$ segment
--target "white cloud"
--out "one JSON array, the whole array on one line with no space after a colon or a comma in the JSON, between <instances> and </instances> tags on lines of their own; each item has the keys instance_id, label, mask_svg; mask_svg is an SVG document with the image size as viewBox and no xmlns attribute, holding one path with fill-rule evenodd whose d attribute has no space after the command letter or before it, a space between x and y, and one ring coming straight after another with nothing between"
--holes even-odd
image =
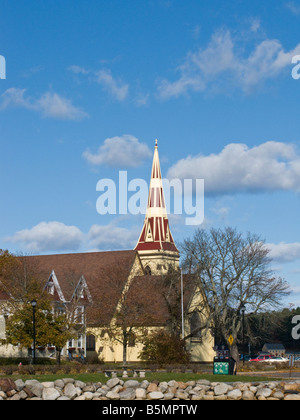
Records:
<instances>
[{"instance_id":1,"label":"white cloud","mask_svg":"<svg viewBox=\"0 0 300 420\"><path fill-rule=\"evenodd\" d=\"M88 115L80 109L72 105L71 101L58 95L57 93L47 92L37 101L36 100L36 105L37 109L42 111L43 115L47 117L51 117L59 119L72 120L79 120L86 117Z\"/></svg>"},{"instance_id":2,"label":"white cloud","mask_svg":"<svg viewBox=\"0 0 300 420\"><path fill-rule=\"evenodd\" d=\"M298 260L300 260L300 242L290 243L281 242L277 244L266 244L266 246L270 251L269 256L275 261L284 263L285 262L292 262Z\"/></svg>"},{"instance_id":3,"label":"white cloud","mask_svg":"<svg viewBox=\"0 0 300 420\"><path fill-rule=\"evenodd\" d=\"M170 168L167 174L167 178L192 179L204 179L205 187L205 194L215 195L232 194L243 192L257 192L283 190L289 190L300 191L300 156L293 145L280 142L270 141L249 149L246 144L233 143L229 144L218 154L190 156L180 160Z\"/></svg>"},{"instance_id":4,"label":"white cloud","mask_svg":"<svg viewBox=\"0 0 300 420\"><path fill-rule=\"evenodd\" d=\"M20 246L23 246L28 251L36 253L47 251L77 250L83 241L84 235L76 226L68 226L59 222L53 221L51 222L42 222L38 224L30 229L26 229L19 231L7 239L9 242L16 243Z\"/></svg>"},{"instance_id":5,"label":"white cloud","mask_svg":"<svg viewBox=\"0 0 300 420\"><path fill-rule=\"evenodd\" d=\"M0 109L3 110L9 107L19 107L39 112L42 116L65 120L80 120L88 116L84 111L74 106L70 100L61 96L54 92L45 92L38 100L25 95L26 89L10 88L1 95L2 101L0 105Z\"/></svg>"},{"instance_id":6,"label":"white cloud","mask_svg":"<svg viewBox=\"0 0 300 420\"><path fill-rule=\"evenodd\" d=\"M300 6L295 4L295 3L291 1L292 2L287 3L286 6L294 15L298 16L300 13Z\"/></svg>"},{"instance_id":7,"label":"white cloud","mask_svg":"<svg viewBox=\"0 0 300 420\"><path fill-rule=\"evenodd\" d=\"M112 223L103 226L99 225L93 225L90 229L88 235L90 245L99 250L108 250L129 249L133 249L137 242L140 228L138 229L129 229L121 227L116 226Z\"/></svg>"},{"instance_id":8,"label":"white cloud","mask_svg":"<svg viewBox=\"0 0 300 420\"><path fill-rule=\"evenodd\" d=\"M101 145L96 153L92 153L90 150L86 150L83 154L84 158L93 165L106 165L114 167L135 167L140 166L143 161L151 157L152 153L146 144L140 143L138 139L131 135L124 135L105 139L104 143Z\"/></svg>"},{"instance_id":9,"label":"white cloud","mask_svg":"<svg viewBox=\"0 0 300 420\"><path fill-rule=\"evenodd\" d=\"M291 64L291 58L295 55L300 54L300 43L291 51L285 52L280 42L275 39L266 39L257 44L251 52L245 52L245 48L239 45L238 41L233 39L229 30L224 30L215 33L206 48L201 48L195 52L189 52L181 66L177 68L180 76L176 81L170 81L165 79L160 82L158 88L158 96L163 99L168 99L172 97L177 97L191 92L204 91L208 89L215 90L224 90L229 83L231 90L233 86L239 88L248 93L253 88L265 80L277 76ZM290 71L286 73L290 78Z\"/></svg>"},{"instance_id":10,"label":"white cloud","mask_svg":"<svg viewBox=\"0 0 300 420\"><path fill-rule=\"evenodd\" d=\"M124 84L121 80L118 79L118 80L113 77L111 71L102 69L97 72L96 73L96 81L101 85L115 98L119 101L121 101L125 100L128 94L129 86L128 84Z\"/></svg>"}]
</instances>

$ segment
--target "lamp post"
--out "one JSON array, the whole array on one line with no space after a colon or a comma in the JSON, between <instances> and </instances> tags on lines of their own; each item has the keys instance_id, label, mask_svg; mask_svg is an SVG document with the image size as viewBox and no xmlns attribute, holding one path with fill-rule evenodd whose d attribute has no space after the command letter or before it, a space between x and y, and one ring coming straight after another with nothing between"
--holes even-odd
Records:
<instances>
[{"instance_id":1,"label":"lamp post","mask_svg":"<svg viewBox=\"0 0 300 420\"><path fill-rule=\"evenodd\" d=\"M35 364L36 352L35 347L36 349L36 337L35 320L35 314L37 302L34 298L31 302L32 307L33 311L33 364Z\"/></svg>"},{"instance_id":2,"label":"lamp post","mask_svg":"<svg viewBox=\"0 0 300 420\"><path fill-rule=\"evenodd\" d=\"M184 331L184 312L183 295L183 277L182 268L181 271L181 310L182 326L182 339L184 339L185 332Z\"/></svg>"},{"instance_id":3,"label":"lamp post","mask_svg":"<svg viewBox=\"0 0 300 420\"><path fill-rule=\"evenodd\" d=\"M242 313L242 347L243 361L243 365L245 360L244 359L244 316L246 308L243 302L242 303L240 309Z\"/></svg>"}]
</instances>

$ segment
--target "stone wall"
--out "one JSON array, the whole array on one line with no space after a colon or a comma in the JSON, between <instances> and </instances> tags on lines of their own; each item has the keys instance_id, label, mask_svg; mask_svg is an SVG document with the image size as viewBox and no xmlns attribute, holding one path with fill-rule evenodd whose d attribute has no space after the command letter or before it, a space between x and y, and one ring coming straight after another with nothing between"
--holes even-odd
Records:
<instances>
[{"instance_id":1,"label":"stone wall","mask_svg":"<svg viewBox=\"0 0 300 420\"><path fill-rule=\"evenodd\" d=\"M123 400L194 400L300 400L300 381L242 383L238 382L229 383L221 382L210 382L206 380L201 380L185 382L177 382L173 380L166 382L160 382L154 381L150 383L146 380L141 381L135 380L123 380L116 377L108 380L105 384L99 383L86 383L70 378L59 379L53 382L40 382L36 380L28 380L24 381L20 379L14 381L8 378L0 379L0 400L108 400L112 401Z\"/></svg>"}]
</instances>

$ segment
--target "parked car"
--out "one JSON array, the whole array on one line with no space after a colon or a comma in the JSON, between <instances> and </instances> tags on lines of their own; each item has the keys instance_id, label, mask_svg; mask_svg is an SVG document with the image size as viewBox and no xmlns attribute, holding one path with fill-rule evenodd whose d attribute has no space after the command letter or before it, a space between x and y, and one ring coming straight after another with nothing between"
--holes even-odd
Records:
<instances>
[{"instance_id":1,"label":"parked car","mask_svg":"<svg viewBox=\"0 0 300 420\"><path fill-rule=\"evenodd\" d=\"M246 354L244 356L244 360L247 361L249 361L251 358L251 356ZM243 360L243 355L240 355L240 360Z\"/></svg>"},{"instance_id":2,"label":"parked car","mask_svg":"<svg viewBox=\"0 0 300 420\"><path fill-rule=\"evenodd\" d=\"M268 358L268 362L288 362L289 359L285 358L281 356L275 356L271 357L269 360Z\"/></svg>"},{"instance_id":3,"label":"parked car","mask_svg":"<svg viewBox=\"0 0 300 420\"><path fill-rule=\"evenodd\" d=\"M268 361L272 356L270 355L259 355L256 357L249 360L252 362Z\"/></svg>"}]
</instances>

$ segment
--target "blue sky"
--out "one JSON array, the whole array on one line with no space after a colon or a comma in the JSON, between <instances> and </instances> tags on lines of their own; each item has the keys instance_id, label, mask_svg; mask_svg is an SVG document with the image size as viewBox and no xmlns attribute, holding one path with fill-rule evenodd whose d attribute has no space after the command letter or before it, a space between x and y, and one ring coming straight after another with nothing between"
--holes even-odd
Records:
<instances>
[{"instance_id":1,"label":"blue sky","mask_svg":"<svg viewBox=\"0 0 300 420\"><path fill-rule=\"evenodd\" d=\"M100 193L96 191L97 182L106 177L118 183L119 171L127 171L128 181L139 178L149 182L154 142L157 137L163 177L205 179L205 218L201 228L232 226L243 232L249 231L261 235L270 248L274 269L289 282L293 292L287 301L300 306L300 230L299 226L300 156L299 114L300 94L300 80L292 78L292 58L300 54L300 1L216 1L135 0L43 1L1 0L0 23L0 53L6 60L6 79L0 79L0 172L1 178L0 247L11 251L37 254L134 248L142 227L144 215L100 215L96 210L96 203ZM185 215L170 215L171 229L176 242L192 234L196 226L186 226Z\"/></svg>"}]
</instances>

